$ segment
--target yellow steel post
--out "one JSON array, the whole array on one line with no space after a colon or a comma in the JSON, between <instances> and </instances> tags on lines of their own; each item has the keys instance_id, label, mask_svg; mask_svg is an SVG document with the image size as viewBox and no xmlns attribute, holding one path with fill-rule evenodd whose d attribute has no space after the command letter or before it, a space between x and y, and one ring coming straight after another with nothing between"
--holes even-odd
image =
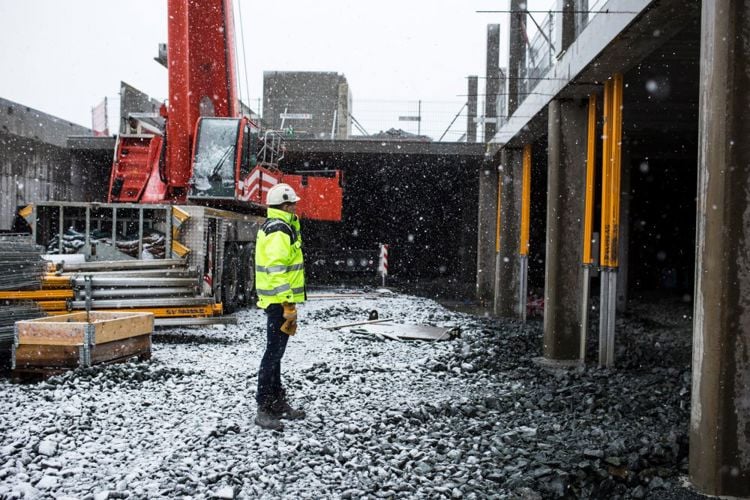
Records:
<instances>
[{"instance_id":1,"label":"yellow steel post","mask_svg":"<svg viewBox=\"0 0 750 500\"><path fill-rule=\"evenodd\" d=\"M588 117L588 126L586 172L585 202L584 217L583 250L582 264L586 265L591 265L593 261L592 256L592 236L593 216L594 198L595 164L596 100L596 96L592 94L589 98Z\"/></svg>"},{"instance_id":2,"label":"yellow steel post","mask_svg":"<svg viewBox=\"0 0 750 500\"><path fill-rule=\"evenodd\" d=\"M611 170L611 153L612 121L611 112L612 90L612 82L607 80L604 84L603 107L603 132L602 137L603 141L602 158L602 188L601 211L600 258L600 265L605 267L609 266L610 223L609 219L611 211L610 208L611 199L610 201L611 188L610 184Z\"/></svg>"},{"instance_id":3,"label":"yellow steel post","mask_svg":"<svg viewBox=\"0 0 750 500\"><path fill-rule=\"evenodd\" d=\"M56 289L50 290L44 289L42 290L20 291L0 291L0 300L28 300L39 301L71 299L75 298L73 290L67 289Z\"/></svg>"},{"instance_id":4,"label":"yellow steel post","mask_svg":"<svg viewBox=\"0 0 750 500\"><path fill-rule=\"evenodd\" d=\"M611 209L610 218L610 246L609 265L616 268L619 264L619 238L621 186L620 188L621 169L622 112L623 90L623 76L618 73L613 76L612 99L611 104L612 108L611 147L611 175L610 205Z\"/></svg>"},{"instance_id":5,"label":"yellow steel post","mask_svg":"<svg viewBox=\"0 0 750 500\"><path fill-rule=\"evenodd\" d=\"M530 144L525 144L523 152L522 202L521 219L520 244L520 248L519 252L521 256L528 256L529 244L530 207L530 193L532 150Z\"/></svg>"},{"instance_id":6,"label":"yellow steel post","mask_svg":"<svg viewBox=\"0 0 750 500\"><path fill-rule=\"evenodd\" d=\"M496 236L495 247L496 253L500 253L500 241L501 219L501 211L502 189L502 172L498 172L497 198L496 221Z\"/></svg>"},{"instance_id":7,"label":"yellow steel post","mask_svg":"<svg viewBox=\"0 0 750 500\"><path fill-rule=\"evenodd\" d=\"M620 183L622 120L623 79L621 74L615 74L604 86L604 144L602 172L602 240L601 259L602 271L600 283L600 327L599 366L610 367L614 365L615 320L616 291L619 237Z\"/></svg>"}]
</instances>

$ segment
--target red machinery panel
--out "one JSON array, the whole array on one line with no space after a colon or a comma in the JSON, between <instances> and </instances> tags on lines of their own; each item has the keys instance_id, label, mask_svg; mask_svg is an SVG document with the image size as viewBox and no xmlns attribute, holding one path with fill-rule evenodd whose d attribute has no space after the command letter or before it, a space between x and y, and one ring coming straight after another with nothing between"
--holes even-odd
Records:
<instances>
[{"instance_id":1,"label":"red machinery panel","mask_svg":"<svg viewBox=\"0 0 750 500\"><path fill-rule=\"evenodd\" d=\"M290 185L300 197L296 212L301 218L329 221L342 221L342 202L343 198L342 177L341 170L331 171L331 175L282 174L281 181Z\"/></svg>"}]
</instances>

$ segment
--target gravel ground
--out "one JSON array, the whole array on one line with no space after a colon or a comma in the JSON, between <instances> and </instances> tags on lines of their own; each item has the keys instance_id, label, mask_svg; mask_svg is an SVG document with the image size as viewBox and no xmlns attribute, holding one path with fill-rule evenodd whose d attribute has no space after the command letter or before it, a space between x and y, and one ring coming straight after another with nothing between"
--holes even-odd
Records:
<instances>
[{"instance_id":1,"label":"gravel ground","mask_svg":"<svg viewBox=\"0 0 750 500\"><path fill-rule=\"evenodd\" d=\"M310 302L300 309L300 332L289 342L282 373L292 399L306 408L308 419L287 423L283 434L254 427L256 373L265 342L263 311L242 311L239 326L160 330L154 336L153 361L76 371L38 383L22 384L0 381L0 498L306 498L700 498L682 486L686 472L690 385L690 304L643 302L618 321L618 370L590 368L554 373L538 366L531 360L540 354L542 321L532 320L527 325L453 312L428 299L394 294L373 299L359 298ZM382 341L345 332L323 330L324 326L366 319L372 308L398 322L462 327L462 338L442 343ZM592 359L596 348L594 331L589 348Z\"/></svg>"}]
</instances>

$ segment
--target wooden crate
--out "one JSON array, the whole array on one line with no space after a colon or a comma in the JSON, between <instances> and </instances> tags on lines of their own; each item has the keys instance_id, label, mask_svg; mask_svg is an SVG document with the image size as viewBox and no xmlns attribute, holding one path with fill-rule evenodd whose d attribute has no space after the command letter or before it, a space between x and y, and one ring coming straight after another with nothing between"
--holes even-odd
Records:
<instances>
[{"instance_id":1,"label":"wooden crate","mask_svg":"<svg viewBox=\"0 0 750 500\"><path fill-rule=\"evenodd\" d=\"M12 362L14 370L52 369L86 367L98 364L125 360L136 356L142 359L150 359L151 345L151 335L154 323L153 313L135 312L89 312L76 312L76 313L16 322Z\"/></svg>"}]
</instances>

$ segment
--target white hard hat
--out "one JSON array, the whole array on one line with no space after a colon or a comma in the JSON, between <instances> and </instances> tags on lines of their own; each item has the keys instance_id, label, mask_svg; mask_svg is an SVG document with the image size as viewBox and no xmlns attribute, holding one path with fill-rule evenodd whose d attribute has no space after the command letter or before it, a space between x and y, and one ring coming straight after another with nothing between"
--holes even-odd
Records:
<instances>
[{"instance_id":1,"label":"white hard hat","mask_svg":"<svg viewBox=\"0 0 750 500\"><path fill-rule=\"evenodd\" d=\"M280 205L284 203L297 203L300 199L292 188L292 187L284 183L279 183L270 188L267 193L266 202L267 205L274 206Z\"/></svg>"}]
</instances>

